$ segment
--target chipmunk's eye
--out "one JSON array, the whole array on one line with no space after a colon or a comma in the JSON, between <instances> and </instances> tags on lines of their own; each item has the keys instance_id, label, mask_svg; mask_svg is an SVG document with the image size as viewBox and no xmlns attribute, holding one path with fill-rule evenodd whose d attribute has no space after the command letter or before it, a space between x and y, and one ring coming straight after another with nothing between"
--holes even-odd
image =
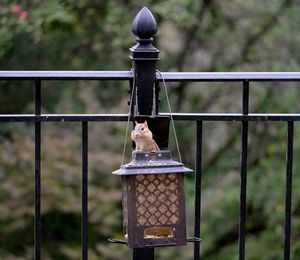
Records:
<instances>
[{"instance_id":1,"label":"chipmunk's eye","mask_svg":"<svg viewBox=\"0 0 300 260\"><path fill-rule=\"evenodd\" d=\"M141 128L142 132L144 129L145 128Z\"/></svg>"}]
</instances>

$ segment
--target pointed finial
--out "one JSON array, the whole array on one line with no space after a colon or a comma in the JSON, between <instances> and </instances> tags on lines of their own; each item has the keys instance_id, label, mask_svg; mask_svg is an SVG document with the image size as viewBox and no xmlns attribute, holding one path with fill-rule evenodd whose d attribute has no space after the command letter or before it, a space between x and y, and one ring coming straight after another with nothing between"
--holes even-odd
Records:
<instances>
[{"instance_id":1,"label":"pointed finial","mask_svg":"<svg viewBox=\"0 0 300 260\"><path fill-rule=\"evenodd\" d=\"M136 16L132 24L132 32L137 36L137 40L141 42L150 42L152 41L152 37L156 34L157 30L157 23L153 15L147 7L143 7L140 11Z\"/></svg>"}]
</instances>

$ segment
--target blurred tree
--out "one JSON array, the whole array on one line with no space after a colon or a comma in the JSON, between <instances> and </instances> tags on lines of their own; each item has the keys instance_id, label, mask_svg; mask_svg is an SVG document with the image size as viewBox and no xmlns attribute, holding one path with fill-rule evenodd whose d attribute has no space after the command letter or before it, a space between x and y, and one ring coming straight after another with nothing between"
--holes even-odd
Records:
<instances>
[{"instance_id":1,"label":"blurred tree","mask_svg":"<svg viewBox=\"0 0 300 260\"><path fill-rule=\"evenodd\" d=\"M130 24L138 10L146 3L158 20L159 31L154 43L161 52L160 71L299 71L300 66L298 25L300 6L296 0L249 1L234 0L230 1L156 0L139 1L133 0L111 1L79 0L25 1L2 0L0 4L0 70L130 70L128 48L134 44L134 38L130 30ZM43 259L78 259L80 255L80 127L76 124L47 124L43 129L42 213L43 217ZM203 259L236 259L238 232L240 123L204 123L204 156L202 236L203 240L202 251ZM249 259L280 259L282 255L284 198L284 180L285 124L250 123L247 240L246 248ZM0 234L0 257L4 259L32 259L33 231L33 130L30 124L7 124L0 125ZM124 132L124 124L90 124L89 242L90 259L125 259L126 248L106 244L106 239L111 236L121 237L120 182L109 173L118 167ZM73 113L127 112L127 85L107 82L43 82L43 112ZM174 112L240 112L241 86L233 83L173 83L169 89ZM299 89L293 83L255 83L250 86L250 112L300 112L300 106L298 101ZM0 82L0 113L31 113L33 109L33 82ZM294 178L292 252L294 260L300 255L299 231L300 225L300 179ZM194 143L194 127L190 124L176 123L184 161L192 167ZM191 259L192 250L171 248L157 251L163 259ZM189 176L186 183L188 207L192 209L193 191L193 182ZM300 148L299 136L300 130L296 125L295 134L295 155ZM162 92L161 111L167 111ZM295 173L299 168L299 162L295 160ZM190 229L193 220L191 214L189 218Z\"/></svg>"}]
</instances>

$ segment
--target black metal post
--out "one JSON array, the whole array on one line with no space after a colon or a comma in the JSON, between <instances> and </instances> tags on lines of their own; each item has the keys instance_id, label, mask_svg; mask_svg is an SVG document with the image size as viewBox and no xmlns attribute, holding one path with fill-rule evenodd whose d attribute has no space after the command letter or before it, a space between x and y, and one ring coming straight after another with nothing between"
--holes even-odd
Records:
<instances>
[{"instance_id":1,"label":"black metal post","mask_svg":"<svg viewBox=\"0 0 300 260\"><path fill-rule=\"evenodd\" d=\"M82 256L82 260L87 260L88 258L88 122L84 121L82 123L82 188L81 186L82 192L82 201L81 230Z\"/></svg>"},{"instance_id":2,"label":"black metal post","mask_svg":"<svg viewBox=\"0 0 300 260\"><path fill-rule=\"evenodd\" d=\"M133 104L131 105L132 109L131 113L135 116L138 115L156 115L158 112L158 87L155 83L156 77L156 63L158 59L158 55L159 51L151 44L153 37L157 31L157 24L154 17L147 7L143 7L136 16L132 24L132 31L136 36L137 44L130 49L131 53L130 57L132 62L135 80L135 89L134 94L131 88L131 95L135 95L132 100ZM133 260L150 260L154 259L154 248L141 248L137 249L133 249Z\"/></svg>"},{"instance_id":3,"label":"black metal post","mask_svg":"<svg viewBox=\"0 0 300 260\"><path fill-rule=\"evenodd\" d=\"M247 204L246 198L247 192L247 169L248 147L248 121L242 121L242 135L241 154L241 158L240 181L240 208L239 231L239 260L245 260L245 248L246 226ZM249 109L249 81L245 80L247 81L243 81L243 115L248 115Z\"/></svg>"},{"instance_id":4,"label":"black metal post","mask_svg":"<svg viewBox=\"0 0 300 260\"><path fill-rule=\"evenodd\" d=\"M154 115L158 113L158 106L157 85L155 84L156 76L156 63L159 58L158 57L159 52L151 43L153 39L152 37L157 33L157 24L154 17L148 8L144 7L136 16L132 24L132 31L136 36L137 44L130 49L131 53L130 58L131 58L135 79L135 91L133 101L133 115Z\"/></svg>"},{"instance_id":5,"label":"black metal post","mask_svg":"<svg viewBox=\"0 0 300 260\"><path fill-rule=\"evenodd\" d=\"M198 238L200 237L201 225L201 199L202 167L202 136L203 122L201 121L197 121L196 126L196 149L195 176L195 188L194 215L195 220L194 223L194 236ZM200 241L194 243L194 260L200 260Z\"/></svg>"},{"instance_id":6,"label":"black metal post","mask_svg":"<svg viewBox=\"0 0 300 260\"><path fill-rule=\"evenodd\" d=\"M294 127L294 122L292 121L288 121L287 124L287 141L286 162L286 176L285 197L285 225L284 246L284 259L286 260L290 260L291 227L292 205L292 186L293 164L293 149Z\"/></svg>"},{"instance_id":7,"label":"black metal post","mask_svg":"<svg viewBox=\"0 0 300 260\"><path fill-rule=\"evenodd\" d=\"M36 120L35 125L35 193L34 202L35 206L34 223L34 260L41 260L41 122ZM41 116L41 80L36 78L35 83L35 116Z\"/></svg>"}]
</instances>

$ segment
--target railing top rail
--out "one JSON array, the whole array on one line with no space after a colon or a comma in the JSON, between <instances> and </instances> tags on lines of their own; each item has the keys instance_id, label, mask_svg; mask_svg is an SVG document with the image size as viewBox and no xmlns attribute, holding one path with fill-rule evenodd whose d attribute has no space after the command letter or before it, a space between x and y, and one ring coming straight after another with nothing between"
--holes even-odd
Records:
<instances>
[{"instance_id":1,"label":"railing top rail","mask_svg":"<svg viewBox=\"0 0 300 260\"><path fill-rule=\"evenodd\" d=\"M162 74L165 81L223 81L221 82L228 81L242 81L246 80L253 81L300 81L300 72L163 72ZM156 76L159 81L162 81L162 77L157 73Z\"/></svg>"},{"instance_id":2,"label":"railing top rail","mask_svg":"<svg viewBox=\"0 0 300 260\"><path fill-rule=\"evenodd\" d=\"M13 79L17 80L32 79L55 80L129 80L133 78L132 71L0 71L0 79L8 79L12 80Z\"/></svg>"},{"instance_id":3,"label":"railing top rail","mask_svg":"<svg viewBox=\"0 0 300 260\"><path fill-rule=\"evenodd\" d=\"M163 78L167 81L172 82L189 81L193 82L194 81L218 81L222 82L227 81L242 81L246 80L253 81L300 81L300 72L162 72ZM48 80L129 80L133 79L133 75L131 71L0 71L0 80L12 79L19 80L37 79ZM160 74L156 72L156 77L158 81L162 81L162 78Z\"/></svg>"}]
</instances>

